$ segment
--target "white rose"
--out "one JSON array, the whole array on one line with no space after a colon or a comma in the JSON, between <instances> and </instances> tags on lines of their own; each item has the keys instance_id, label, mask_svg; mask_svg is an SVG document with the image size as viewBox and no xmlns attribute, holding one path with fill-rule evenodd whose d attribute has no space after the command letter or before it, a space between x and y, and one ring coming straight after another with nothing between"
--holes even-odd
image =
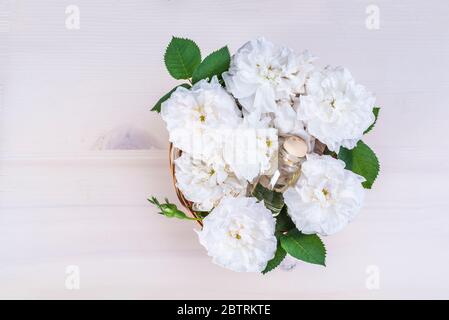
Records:
<instances>
[{"instance_id":1,"label":"white rose","mask_svg":"<svg viewBox=\"0 0 449 320\"><path fill-rule=\"evenodd\" d=\"M304 92L304 83L309 74L313 69L313 63L314 58L306 52L298 55L290 49L285 47L277 46L263 38L260 38L249 42L239 49L237 53L232 57L229 71L222 74L227 88L244 108L245 114L252 113L259 115L271 112L276 112L276 103L280 100L290 100L296 95Z\"/></svg>"},{"instance_id":2,"label":"white rose","mask_svg":"<svg viewBox=\"0 0 449 320\"><path fill-rule=\"evenodd\" d=\"M295 187L288 189L284 194L284 199L288 208L288 212L298 229L305 234L310 234L317 233L323 235L330 235L339 231L347 225L358 213L362 206L364 197L364 191L362 184L364 178L348 170L344 169L345 165L343 161L335 159L329 156L325 156L309 155L306 161L302 164L301 175Z\"/></svg>"},{"instance_id":3,"label":"white rose","mask_svg":"<svg viewBox=\"0 0 449 320\"><path fill-rule=\"evenodd\" d=\"M201 80L190 89L178 87L168 100L161 104L161 115L167 126L170 141L178 148L200 159L211 161L210 157L214 157L221 146L220 136L217 133L223 128L232 128L237 126L242 120L242 115L233 98L219 83L215 76L210 83L205 80Z\"/></svg>"},{"instance_id":4,"label":"white rose","mask_svg":"<svg viewBox=\"0 0 449 320\"><path fill-rule=\"evenodd\" d=\"M306 83L306 91L307 95L301 96L298 111L298 119L304 121L308 131L312 135L328 146L331 151L338 152L341 145L351 150L362 137L364 132L375 120L373 110L375 99L362 85L356 84L348 70L341 67L332 68L327 67L321 71L314 72Z\"/></svg>"},{"instance_id":5,"label":"white rose","mask_svg":"<svg viewBox=\"0 0 449 320\"><path fill-rule=\"evenodd\" d=\"M307 143L309 151L313 150L315 138L308 133L305 126L304 122L298 119L297 110L299 104L297 99L294 99L292 102L288 101L280 101L277 103L277 107L273 117L273 121L274 127L278 129L279 133L283 135L290 134L295 135L302 138Z\"/></svg>"},{"instance_id":6,"label":"white rose","mask_svg":"<svg viewBox=\"0 0 449 320\"><path fill-rule=\"evenodd\" d=\"M293 131L297 125L297 114L295 109L291 105L290 101L281 101L277 103L273 118L274 126L278 129L281 134L287 134Z\"/></svg>"},{"instance_id":7,"label":"white rose","mask_svg":"<svg viewBox=\"0 0 449 320\"><path fill-rule=\"evenodd\" d=\"M243 272L260 272L264 270L268 261L274 257L277 245L277 241L274 234L275 230L275 220L269 210L260 202L253 198L244 197L238 198L227 197L222 199L220 203L203 221L204 225L202 230L198 232L200 243L208 250L208 255L212 257L214 263L234 271Z\"/></svg>"},{"instance_id":8,"label":"white rose","mask_svg":"<svg viewBox=\"0 0 449 320\"><path fill-rule=\"evenodd\" d=\"M235 173L237 177L248 180L250 183L257 177L262 174L266 174L272 171L276 163L278 151L278 133L276 129L268 127L269 118L264 121L258 121L256 120L250 121L247 117L244 122L236 129L229 131L224 139L224 146L223 155L224 161L228 164L231 171Z\"/></svg>"},{"instance_id":9,"label":"white rose","mask_svg":"<svg viewBox=\"0 0 449 320\"><path fill-rule=\"evenodd\" d=\"M213 207L217 205L221 198L226 195L239 196L245 196L247 188L247 182L241 179L237 179L235 175L225 170L224 164L214 163L216 164L207 164L203 161L192 158L189 154L183 153L180 157L175 160L175 174L177 182L177 186L184 195L186 199L194 203L194 210L205 211L210 211Z\"/></svg>"}]
</instances>

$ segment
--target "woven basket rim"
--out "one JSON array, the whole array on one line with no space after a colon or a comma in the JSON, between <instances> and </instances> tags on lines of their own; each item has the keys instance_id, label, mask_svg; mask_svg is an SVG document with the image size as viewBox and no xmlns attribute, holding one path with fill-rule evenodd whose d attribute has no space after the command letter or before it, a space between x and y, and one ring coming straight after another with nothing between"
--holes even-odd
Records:
<instances>
[{"instance_id":1,"label":"woven basket rim","mask_svg":"<svg viewBox=\"0 0 449 320\"><path fill-rule=\"evenodd\" d=\"M193 203L185 198L183 194L177 186L177 181L175 173L175 165L174 161L181 156L182 152L181 150L175 147L170 142L169 147L169 161L170 171L172 178L173 186L175 190L178 199L181 204L188 212L192 217L197 219L202 217L193 210ZM201 227L203 224L201 220L197 220Z\"/></svg>"}]
</instances>

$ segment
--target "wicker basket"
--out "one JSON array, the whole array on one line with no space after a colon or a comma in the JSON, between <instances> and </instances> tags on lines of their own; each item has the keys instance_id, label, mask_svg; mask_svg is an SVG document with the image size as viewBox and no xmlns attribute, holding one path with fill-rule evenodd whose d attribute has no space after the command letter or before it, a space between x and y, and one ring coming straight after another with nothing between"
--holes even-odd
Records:
<instances>
[{"instance_id":1,"label":"wicker basket","mask_svg":"<svg viewBox=\"0 0 449 320\"><path fill-rule=\"evenodd\" d=\"M177 183L175 173L175 166L174 162L177 158L181 156L182 151L174 147L172 143L170 143L169 148L169 161L170 171L172 176L173 184L178 199L182 205L188 212L192 217L197 218L202 217L198 213L193 210L193 203L187 200L177 186ZM322 155L325 149L325 145L316 139L315 145L314 152L318 154ZM202 222L199 220L196 221L202 226Z\"/></svg>"},{"instance_id":2,"label":"wicker basket","mask_svg":"<svg viewBox=\"0 0 449 320\"><path fill-rule=\"evenodd\" d=\"M182 151L174 147L172 143L170 143L169 148L169 162L170 170L172 177L173 185L178 199L182 205L188 212L192 217L196 218L200 218L200 215L193 210L193 204L192 202L187 200L177 186L177 183L175 173L175 165L174 161L179 157L181 156ZM199 220L196 221L202 226L202 222Z\"/></svg>"}]
</instances>

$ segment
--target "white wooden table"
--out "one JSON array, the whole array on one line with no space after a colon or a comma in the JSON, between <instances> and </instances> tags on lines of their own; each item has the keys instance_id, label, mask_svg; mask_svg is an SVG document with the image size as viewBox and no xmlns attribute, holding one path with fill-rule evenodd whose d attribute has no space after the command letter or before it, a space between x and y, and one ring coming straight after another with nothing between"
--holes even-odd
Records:
<instances>
[{"instance_id":1,"label":"white wooden table","mask_svg":"<svg viewBox=\"0 0 449 320\"><path fill-rule=\"evenodd\" d=\"M72 6L66 15L67 1L0 0L0 298L252 298L256 299L275 298L297 299L314 298L449 298L449 146L447 140L449 112L449 6L446 0L422 1L368 1L226 0L151 0L74 0L70 3L80 12L80 29L66 29L66 18L74 12ZM160 117L149 112L149 107L174 84L164 69L162 54L172 34L197 40L204 53L228 44L233 52L247 40L260 35L298 50L307 48L320 58L320 64L342 64L349 68L357 79L375 93L382 110L378 126L366 139L380 157L382 173L373 190L368 193L366 205L359 217L341 233L325 239L328 255L326 268L300 263L291 271L279 270L266 276L234 273L212 264L192 230L197 227L189 222L168 220L156 214L145 198L151 194L175 198L167 168L167 135ZM368 5L378 6L380 17L379 30L366 23ZM79 273L79 288L71 281Z\"/></svg>"}]
</instances>

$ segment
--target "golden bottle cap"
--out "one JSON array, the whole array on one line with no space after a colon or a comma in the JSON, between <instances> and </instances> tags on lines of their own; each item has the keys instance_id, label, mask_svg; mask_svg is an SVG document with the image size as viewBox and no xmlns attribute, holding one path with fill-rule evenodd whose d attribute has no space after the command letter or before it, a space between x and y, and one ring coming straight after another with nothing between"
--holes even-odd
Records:
<instances>
[{"instance_id":1,"label":"golden bottle cap","mask_svg":"<svg viewBox=\"0 0 449 320\"><path fill-rule=\"evenodd\" d=\"M304 157L307 153L308 149L307 144L304 140L296 136L290 136L284 141L283 146L286 152L295 157L300 158Z\"/></svg>"}]
</instances>

